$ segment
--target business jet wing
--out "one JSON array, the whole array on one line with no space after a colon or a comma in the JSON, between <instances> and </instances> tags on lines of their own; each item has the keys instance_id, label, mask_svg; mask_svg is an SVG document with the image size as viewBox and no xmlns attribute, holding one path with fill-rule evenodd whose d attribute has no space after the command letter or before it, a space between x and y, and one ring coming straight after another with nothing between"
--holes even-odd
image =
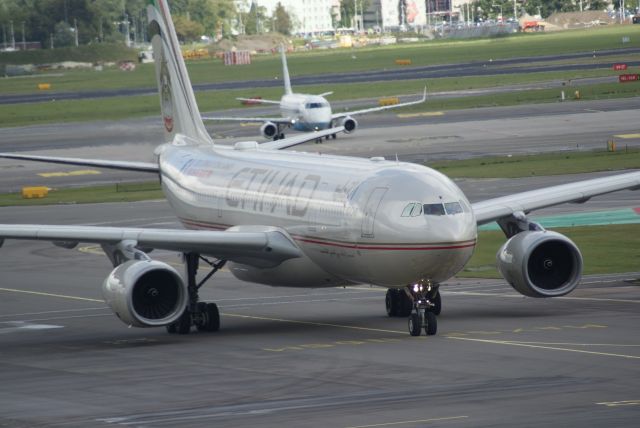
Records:
<instances>
[{"instance_id":1,"label":"business jet wing","mask_svg":"<svg viewBox=\"0 0 640 428\"><path fill-rule=\"evenodd\" d=\"M279 105L280 101L275 100L271 100L259 98L241 98L239 97L235 99L237 100L256 104L272 104Z\"/></svg>"},{"instance_id":2,"label":"business jet wing","mask_svg":"<svg viewBox=\"0 0 640 428\"><path fill-rule=\"evenodd\" d=\"M68 249L80 243L90 243L113 246L124 243L131 247L161 249L185 253L194 252L225 260L233 261L258 267L273 267L288 259L300 257L301 252L288 236L277 228L271 228L264 231L212 231L173 229L159 229L83 226L0 224L0 246L4 239L33 240L43 240L61 244Z\"/></svg>"},{"instance_id":3,"label":"business jet wing","mask_svg":"<svg viewBox=\"0 0 640 428\"><path fill-rule=\"evenodd\" d=\"M88 166L111 169L131 171L157 173L159 172L159 166L154 163L119 161L92 159L71 158L42 156L38 155L25 155L10 153L0 153L0 158L23 160L62 164L71 165Z\"/></svg>"},{"instance_id":4,"label":"business jet wing","mask_svg":"<svg viewBox=\"0 0 640 428\"><path fill-rule=\"evenodd\" d=\"M489 199L471 204L479 225L491 222L518 212L526 213L539 209L565 203L582 203L595 196L601 195L622 190L640 190L640 171L587 180L586 180L518 193L507 196Z\"/></svg>"},{"instance_id":5,"label":"business jet wing","mask_svg":"<svg viewBox=\"0 0 640 428\"><path fill-rule=\"evenodd\" d=\"M427 97L427 89L425 86L422 98L418 100L402 103L384 106L375 107L364 109L352 111L337 113L332 114L332 119L337 119L349 116L352 116L369 113L385 110L403 107L424 103Z\"/></svg>"},{"instance_id":6,"label":"business jet wing","mask_svg":"<svg viewBox=\"0 0 640 428\"><path fill-rule=\"evenodd\" d=\"M290 118L280 117L275 118L261 117L245 117L207 116L203 116L201 120L220 121L245 122L260 122L262 123L267 122L271 122L276 124L287 125L292 125L294 120Z\"/></svg>"}]
</instances>

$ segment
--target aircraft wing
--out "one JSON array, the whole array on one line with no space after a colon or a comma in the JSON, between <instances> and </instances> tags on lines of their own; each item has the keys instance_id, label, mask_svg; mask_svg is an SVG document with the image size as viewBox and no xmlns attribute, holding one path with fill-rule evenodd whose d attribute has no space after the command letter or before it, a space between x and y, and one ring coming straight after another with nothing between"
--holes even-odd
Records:
<instances>
[{"instance_id":1,"label":"aircraft wing","mask_svg":"<svg viewBox=\"0 0 640 428\"><path fill-rule=\"evenodd\" d=\"M203 116L201 120L222 121L249 122L271 122L276 124L289 125L293 123L292 119L288 118L280 117L276 118L260 117L225 117L207 116Z\"/></svg>"},{"instance_id":2,"label":"aircraft wing","mask_svg":"<svg viewBox=\"0 0 640 428\"><path fill-rule=\"evenodd\" d=\"M4 239L41 240L67 244L90 243L105 245L116 245L124 241L132 242L136 247L159 249L188 253L195 252L208 255L219 259L234 261L259 267L275 266L288 259L300 257L301 253L297 246L283 233L277 229L253 232L185 230L181 229L158 229L82 226L43 225L0 224L0 246Z\"/></svg>"},{"instance_id":3,"label":"aircraft wing","mask_svg":"<svg viewBox=\"0 0 640 428\"><path fill-rule=\"evenodd\" d=\"M90 166L111 169L131 171L156 173L159 172L159 166L154 163L119 161L75 158L55 157L32 155L23 155L11 153L0 153L0 158L24 160L71 165Z\"/></svg>"},{"instance_id":4,"label":"aircraft wing","mask_svg":"<svg viewBox=\"0 0 640 428\"><path fill-rule=\"evenodd\" d=\"M261 98L236 98L236 100L248 102L256 104L275 104L279 105L281 101L263 99Z\"/></svg>"},{"instance_id":5,"label":"aircraft wing","mask_svg":"<svg viewBox=\"0 0 640 428\"><path fill-rule=\"evenodd\" d=\"M472 204L472 207L479 225L491 222L519 211L526 213L538 209L566 203L582 203L595 196L627 189L632 190L640 190L640 172L633 172L600 178L586 180L518 193L507 196L490 199Z\"/></svg>"},{"instance_id":6,"label":"aircraft wing","mask_svg":"<svg viewBox=\"0 0 640 428\"><path fill-rule=\"evenodd\" d=\"M403 107L419 104L425 102L427 97L427 89L425 86L422 98L418 100L409 102L383 106L374 107L365 109L346 112L336 113L332 114L332 119L336 119L348 116L351 116L369 113L385 110Z\"/></svg>"},{"instance_id":7,"label":"aircraft wing","mask_svg":"<svg viewBox=\"0 0 640 428\"><path fill-rule=\"evenodd\" d=\"M344 126L339 126L337 127L331 128L324 130L304 133L283 139L266 142L259 145L260 149L275 150L279 150L298 145L334 134L342 132L345 130Z\"/></svg>"}]
</instances>

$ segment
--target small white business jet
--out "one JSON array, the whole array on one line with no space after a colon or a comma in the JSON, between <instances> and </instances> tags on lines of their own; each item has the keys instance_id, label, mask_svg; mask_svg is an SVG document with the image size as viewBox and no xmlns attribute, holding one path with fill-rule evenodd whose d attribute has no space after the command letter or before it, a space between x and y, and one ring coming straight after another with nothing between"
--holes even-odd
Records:
<instances>
[{"instance_id":1,"label":"small white business jet","mask_svg":"<svg viewBox=\"0 0 640 428\"><path fill-rule=\"evenodd\" d=\"M281 117L230 117L204 116L203 120L249 122L263 122L260 131L264 138L276 140L284 138L283 128L290 128L303 132L313 132L327 129L337 126L344 126L344 133L350 133L355 131L358 125L353 116L423 103L426 99L426 86L424 90L422 98L414 101L394 104L341 113L333 113L330 104L325 97L334 92L328 92L317 95L293 93L290 80L284 47L280 48L283 70L283 79L285 92L279 101L256 98L236 98L239 100L254 103L272 104L279 105ZM335 139L337 132L329 135Z\"/></svg>"},{"instance_id":2,"label":"small white business jet","mask_svg":"<svg viewBox=\"0 0 640 428\"><path fill-rule=\"evenodd\" d=\"M583 261L578 247L565 236L545 229L525 216L533 210L569 202L586 202L590 197L625 189L640 189L640 171L549 187L470 204L460 189L447 177L425 166L376 158L368 159L279 150L344 130L342 126L258 145L255 141L238 142L232 147L215 145L203 125L165 0L155 0L147 6L166 142L157 148L158 163L149 163L5 154L0 157L147 172L159 176L165 196L186 228L191 230L112 227L0 224L0 243L5 239L45 240L68 249L85 242L101 245L114 267L102 285L104 300L126 325L141 327L165 326L169 332L186 334L194 327L205 332L218 330L221 322L216 304L199 301L198 290L224 263L238 279L274 286L299 287L331 287L362 283L387 287L386 310L389 316L407 316L410 335L435 334L442 305L438 286L461 270L470 258L477 240L477 225L497 221L508 239L497 253L497 264L505 279L521 294L531 297L557 297L575 290L581 276ZM168 264L150 259L147 249L164 249L184 254L184 277ZM200 283L195 279L200 261L210 264L214 268Z\"/></svg>"}]
</instances>

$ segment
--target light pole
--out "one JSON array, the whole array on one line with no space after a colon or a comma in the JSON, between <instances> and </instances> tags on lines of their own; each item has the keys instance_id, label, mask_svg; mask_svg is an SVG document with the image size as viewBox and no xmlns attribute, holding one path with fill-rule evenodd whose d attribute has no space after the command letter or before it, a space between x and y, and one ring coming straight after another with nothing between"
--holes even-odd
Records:
<instances>
[{"instance_id":1,"label":"light pole","mask_svg":"<svg viewBox=\"0 0 640 428\"><path fill-rule=\"evenodd\" d=\"M25 21L22 21L22 50L25 51L26 51L26 46L25 29Z\"/></svg>"},{"instance_id":2,"label":"light pole","mask_svg":"<svg viewBox=\"0 0 640 428\"><path fill-rule=\"evenodd\" d=\"M10 29L11 41L12 49L15 50L15 37L14 33L13 20L11 20L10 23Z\"/></svg>"}]
</instances>

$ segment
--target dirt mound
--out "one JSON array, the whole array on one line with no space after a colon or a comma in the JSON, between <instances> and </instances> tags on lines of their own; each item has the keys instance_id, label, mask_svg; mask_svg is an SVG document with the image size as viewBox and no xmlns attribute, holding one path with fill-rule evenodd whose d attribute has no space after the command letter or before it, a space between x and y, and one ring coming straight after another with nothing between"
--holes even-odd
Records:
<instances>
[{"instance_id":1,"label":"dirt mound","mask_svg":"<svg viewBox=\"0 0 640 428\"><path fill-rule=\"evenodd\" d=\"M586 11L582 12L573 12L555 13L548 17L545 21L551 25L545 29L549 30L556 29L555 26L558 29L562 29L583 28L614 23L614 20L605 11Z\"/></svg>"},{"instance_id":2,"label":"dirt mound","mask_svg":"<svg viewBox=\"0 0 640 428\"><path fill-rule=\"evenodd\" d=\"M253 52L267 52L277 48L282 43L287 43L288 41L286 37L280 34L264 34L260 35L248 35L238 36L236 40L224 39L212 45L213 50L220 51L225 51L236 50L240 51L247 50Z\"/></svg>"}]
</instances>

